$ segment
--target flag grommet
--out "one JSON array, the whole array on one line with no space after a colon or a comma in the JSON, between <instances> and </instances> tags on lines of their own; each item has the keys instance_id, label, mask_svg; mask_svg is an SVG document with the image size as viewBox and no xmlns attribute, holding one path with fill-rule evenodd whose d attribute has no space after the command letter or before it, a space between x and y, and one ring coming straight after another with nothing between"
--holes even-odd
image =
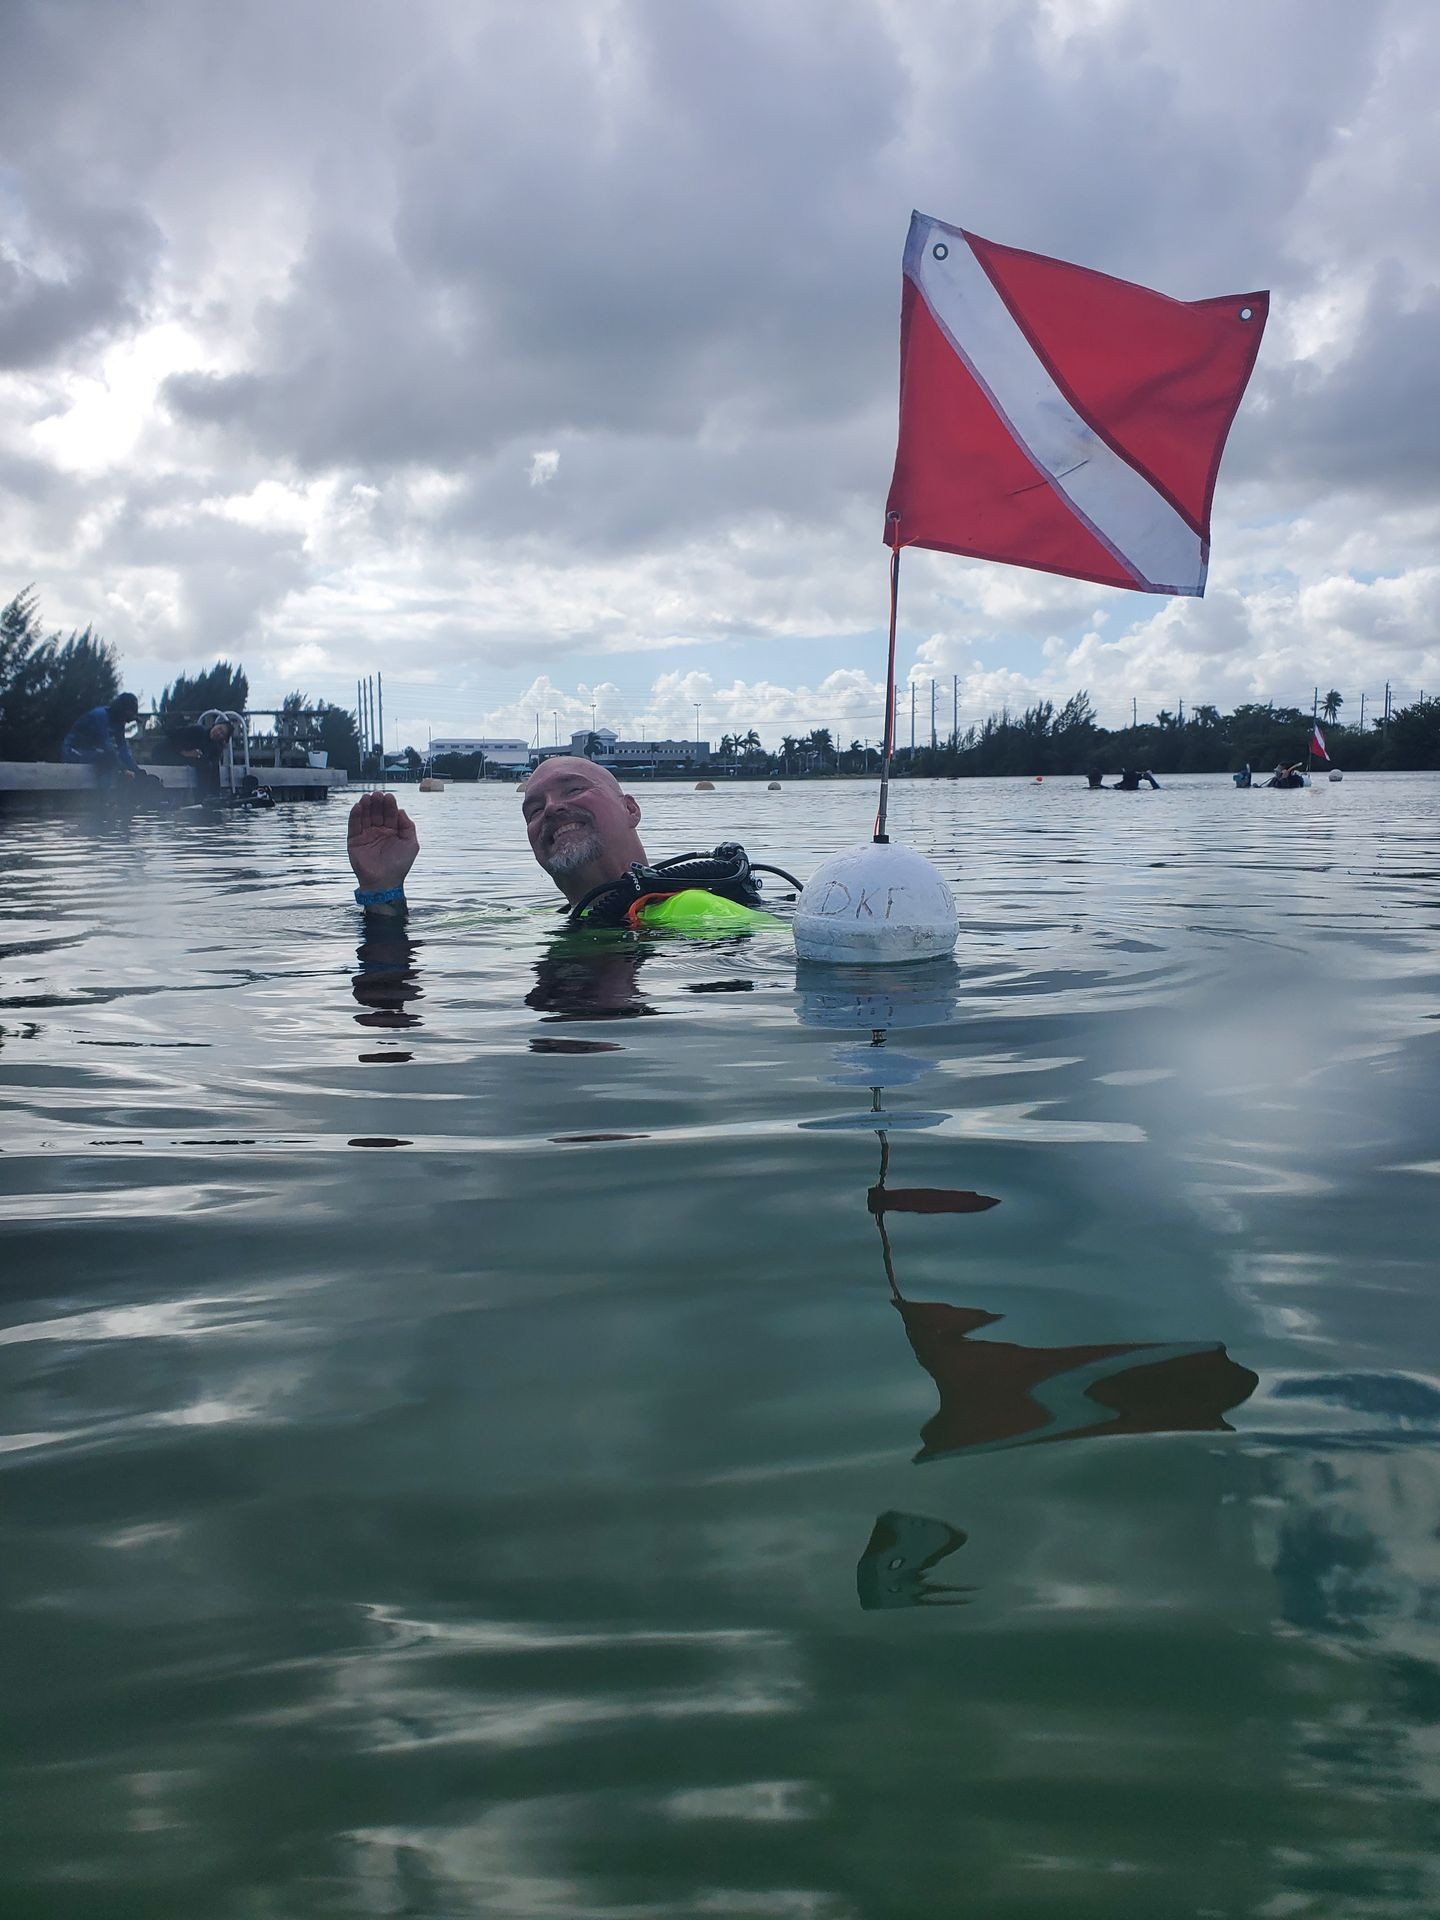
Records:
<instances>
[{"instance_id":1,"label":"flag grommet","mask_svg":"<svg viewBox=\"0 0 1440 1920\"><path fill-rule=\"evenodd\" d=\"M1243 321L1248 321L1253 318L1253 309L1248 306L1239 309L1239 318Z\"/></svg>"},{"instance_id":2,"label":"flag grommet","mask_svg":"<svg viewBox=\"0 0 1440 1920\"><path fill-rule=\"evenodd\" d=\"M937 243L932 250L934 258L942 261L948 257L949 248L943 243Z\"/></svg>"}]
</instances>

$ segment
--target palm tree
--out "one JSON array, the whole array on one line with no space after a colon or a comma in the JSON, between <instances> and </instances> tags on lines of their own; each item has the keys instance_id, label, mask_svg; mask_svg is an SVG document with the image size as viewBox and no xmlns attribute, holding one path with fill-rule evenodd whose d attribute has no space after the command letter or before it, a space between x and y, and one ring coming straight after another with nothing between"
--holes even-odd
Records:
<instances>
[{"instance_id":1,"label":"palm tree","mask_svg":"<svg viewBox=\"0 0 1440 1920\"><path fill-rule=\"evenodd\" d=\"M782 736L780 751L787 771L791 771L792 758L798 753L800 746L799 740L793 736L787 735Z\"/></svg>"},{"instance_id":2,"label":"palm tree","mask_svg":"<svg viewBox=\"0 0 1440 1920\"><path fill-rule=\"evenodd\" d=\"M1344 704L1342 695L1336 690L1332 688L1325 695L1321 705L1321 712L1327 723L1332 725L1336 722L1339 710Z\"/></svg>"},{"instance_id":3,"label":"palm tree","mask_svg":"<svg viewBox=\"0 0 1440 1920\"><path fill-rule=\"evenodd\" d=\"M746 757L760 752L762 745L758 732L752 727L739 743Z\"/></svg>"}]
</instances>

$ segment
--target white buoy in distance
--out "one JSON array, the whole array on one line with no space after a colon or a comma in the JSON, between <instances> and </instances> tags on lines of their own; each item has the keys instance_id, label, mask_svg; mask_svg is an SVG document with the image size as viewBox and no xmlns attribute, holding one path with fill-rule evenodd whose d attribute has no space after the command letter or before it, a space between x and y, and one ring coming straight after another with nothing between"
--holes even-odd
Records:
<instances>
[{"instance_id":1,"label":"white buoy in distance","mask_svg":"<svg viewBox=\"0 0 1440 1920\"><path fill-rule=\"evenodd\" d=\"M854 847L825 861L805 884L796 907L793 926L796 951L803 960L842 965L892 965L934 959L951 953L959 931L952 892L934 866L915 851L883 841Z\"/></svg>"}]
</instances>

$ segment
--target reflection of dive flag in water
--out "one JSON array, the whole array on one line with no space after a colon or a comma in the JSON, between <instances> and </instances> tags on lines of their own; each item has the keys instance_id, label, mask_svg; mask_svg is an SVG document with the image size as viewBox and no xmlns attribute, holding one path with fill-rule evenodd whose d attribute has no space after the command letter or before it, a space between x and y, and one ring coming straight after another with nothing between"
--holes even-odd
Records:
<instances>
[{"instance_id":1,"label":"reflection of dive flag in water","mask_svg":"<svg viewBox=\"0 0 1440 1920\"><path fill-rule=\"evenodd\" d=\"M1224 443L1254 365L1268 310L1267 292L1187 302L1069 263L1002 246L917 213L913 216L904 259L899 438L885 529L888 543L934 548L1148 592L1203 594L1208 560L1211 500Z\"/></svg>"},{"instance_id":2,"label":"reflection of dive flag in water","mask_svg":"<svg viewBox=\"0 0 1440 1920\"><path fill-rule=\"evenodd\" d=\"M1259 1376L1233 1360L1220 1343L1120 1344L1038 1348L970 1336L1002 1317L984 1310L895 1298L913 1352L939 1390L940 1407L924 1427L917 1465L955 1454L994 1451L1022 1445L1108 1435L1168 1432L1231 1432L1225 1414L1250 1397Z\"/></svg>"},{"instance_id":3,"label":"reflection of dive flag in water","mask_svg":"<svg viewBox=\"0 0 1440 1920\"><path fill-rule=\"evenodd\" d=\"M863 1610L878 1610L925 1605L964 1605L970 1590L933 1583L925 1577L941 1561L965 1543L967 1535L939 1520L890 1510L879 1515L857 1567L857 1590Z\"/></svg>"}]
</instances>

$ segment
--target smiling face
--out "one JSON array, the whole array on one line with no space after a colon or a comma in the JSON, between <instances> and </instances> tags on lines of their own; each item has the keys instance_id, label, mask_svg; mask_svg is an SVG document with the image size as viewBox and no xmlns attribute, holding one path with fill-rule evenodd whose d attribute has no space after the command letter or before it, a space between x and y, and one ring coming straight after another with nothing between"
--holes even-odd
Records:
<instances>
[{"instance_id":1,"label":"smiling face","mask_svg":"<svg viewBox=\"0 0 1440 1920\"><path fill-rule=\"evenodd\" d=\"M583 758L560 756L543 761L526 783L522 806L529 843L538 863L552 878L572 903L594 886L621 877L632 863L646 859L636 831L641 809L608 771Z\"/></svg>"}]
</instances>

